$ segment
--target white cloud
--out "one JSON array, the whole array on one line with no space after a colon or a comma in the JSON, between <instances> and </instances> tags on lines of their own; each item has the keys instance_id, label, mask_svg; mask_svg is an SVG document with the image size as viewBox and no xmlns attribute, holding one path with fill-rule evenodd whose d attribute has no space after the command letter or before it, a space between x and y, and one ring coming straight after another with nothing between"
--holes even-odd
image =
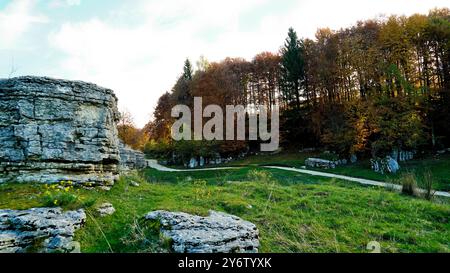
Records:
<instances>
[{"instance_id":1,"label":"white cloud","mask_svg":"<svg viewBox=\"0 0 450 273\"><path fill-rule=\"evenodd\" d=\"M36 0L14 0L9 3L3 10L0 10L0 40L1 38L0 48L6 49L15 48L18 42L28 30L36 24L48 22L48 18L42 15L38 15L33 13L33 9L36 4Z\"/></svg>"},{"instance_id":2,"label":"white cloud","mask_svg":"<svg viewBox=\"0 0 450 273\"><path fill-rule=\"evenodd\" d=\"M353 24L356 20L370 18L382 13L403 13L426 12L434 6L446 6L445 1L395 0L362 1L358 0L329 1L321 0L297 2L296 6L281 15L272 14L263 18L256 29L249 32L242 32L239 28L239 16L269 0L254 0L244 1L236 0L222 1L200 0L188 0L184 1L142 1L143 5L138 8L140 15L146 19L138 25L121 26L106 19L94 19L78 23L65 23L48 37L51 46L64 54L60 69L72 78L93 82L114 89L118 95L121 107L126 108L132 113L138 125L142 126L148 121L159 96L170 89L181 72L184 59L188 57L195 62L200 55L205 55L208 59L218 61L228 56L250 58L262 51L277 51L283 43L289 26L293 26L301 36L313 38L317 28L327 26L335 29ZM121 10L121 16L134 17L138 14L122 14L127 11ZM214 34L208 40L205 33Z\"/></svg>"},{"instance_id":3,"label":"white cloud","mask_svg":"<svg viewBox=\"0 0 450 273\"><path fill-rule=\"evenodd\" d=\"M197 1L173 2L160 2L152 4L146 4L143 8L147 19L141 25L133 27L120 27L114 26L103 20L95 19L80 23L64 23L60 29L49 36L49 42L55 48L65 53L65 57L61 64L61 68L69 72L72 78L95 82L106 87L114 89L118 95L121 107L126 108L134 115L137 125L142 126L148 121L159 96L164 92L169 90L182 70L184 59L188 57L194 62L203 54L212 60L219 60L229 55L242 56L251 56L254 52L254 46L249 39L237 31L239 12L250 7L258 1L249 1L244 5L232 0L230 5L221 4L217 5L211 4L209 0L202 3ZM211 28L219 30L225 34L213 45L201 38L199 33ZM236 41L248 40L243 45Z\"/></svg>"},{"instance_id":4,"label":"white cloud","mask_svg":"<svg viewBox=\"0 0 450 273\"><path fill-rule=\"evenodd\" d=\"M81 4L81 0L66 0L67 5L72 6L76 6Z\"/></svg>"},{"instance_id":5,"label":"white cloud","mask_svg":"<svg viewBox=\"0 0 450 273\"><path fill-rule=\"evenodd\" d=\"M49 7L56 8L70 6L78 6L81 4L81 0L53 0L49 2Z\"/></svg>"}]
</instances>

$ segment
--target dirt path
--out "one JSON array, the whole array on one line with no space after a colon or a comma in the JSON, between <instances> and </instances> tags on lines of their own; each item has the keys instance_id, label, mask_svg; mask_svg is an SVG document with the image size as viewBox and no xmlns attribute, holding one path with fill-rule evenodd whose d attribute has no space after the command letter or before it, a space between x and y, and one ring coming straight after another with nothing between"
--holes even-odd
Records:
<instances>
[{"instance_id":1,"label":"dirt path","mask_svg":"<svg viewBox=\"0 0 450 273\"><path fill-rule=\"evenodd\" d=\"M360 184L380 187L391 188L396 190L401 191L402 187L400 185L371 180L329 173L295 168L286 167L270 166L264 166L264 168L272 169L276 169L295 172L315 176L334 178L349 181L356 182ZM221 170L234 169L238 169L241 167L220 167L216 168L194 169L184 170L168 168L159 164L158 164L156 160L147 160L147 166L154 169L165 172L185 172L208 171ZM436 191L434 196L445 197L450 198L450 192ZM423 189L419 191L424 191Z\"/></svg>"},{"instance_id":2,"label":"dirt path","mask_svg":"<svg viewBox=\"0 0 450 273\"><path fill-rule=\"evenodd\" d=\"M159 164L156 160L146 160L147 162L147 167L149 167L155 169L159 171L166 172L188 172L207 171L221 170L234 169L239 169L239 167L222 167L214 168L194 169L177 169L169 168Z\"/></svg>"}]
</instances>

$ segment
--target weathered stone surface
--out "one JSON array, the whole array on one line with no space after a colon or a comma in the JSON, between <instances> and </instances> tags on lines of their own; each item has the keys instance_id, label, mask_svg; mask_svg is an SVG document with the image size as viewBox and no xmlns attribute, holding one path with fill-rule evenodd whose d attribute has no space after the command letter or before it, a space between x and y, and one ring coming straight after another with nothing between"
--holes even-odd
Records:
<instances>
[{"instance_id":1,"label":"weathered stone surface","mask_svg":"<svg viewBox=\"0 0 450 273\"><path fill-rule=\"evenodd\" d=\"M20 182L30 182L53 183L63 180L70 180L76 183L91 183L95 185L112 185L117 178L119 159L119 146L116 123L119 118L119 113L117 109L117 98L112 91L93 84L77 81L58 80L44 77L20 77L0 81L0 183L9 181Z\"/></svg>"},{"instance_id":2,"label":"weathered stone surface","mask_svg":"<svg viewBox=\"0 0 450 273\"><path fill-rule=\"evenodd\" d=\"M326 160L318 158L309 158L305 160L305 164L307 167L318 168L328 169L332 169L336 168L337 165L339 165L339 162L335 161Z\"/></svg>"},{"instance_id":3,"label":"weathered stone surface","mask_svg":"<svg viewBox=\"0 0 450 273\"><path fill-rule=\"evenodd\" d=\"M191 158L191 160L189 162L188 167L191 168L197 168L199 165L199 163L196 158Z\"/></svg>"},{"instance_id":4,"label":"weathered stone surface","mask_svg":"<svg viewBox=\"0 0 450 273\"><path fill-rule=\"evenodd\" d=\"M34 209L20 211L12 210L0 210L0 253L38 252L44 253L53 252L58 252L69 253L80 252L80 245L73 241L74 232L84 224L86 219L86 215L83 210L63 212L60 208L38 208Z\"/></svg>"},{"instance_id":5,"label":"weathered stone surface","mask_svg":"<svg viewBox=\"0 0 450 273\"><path fill-rule=\"evenodd\" d=\"M96 210L100 217L103 217L108 216L114 214L116 210L115 209L112 204L108 203L104 203L99 206L98 206Z\"/></svg>"},{"instance_id":6,"label":"weathered stone surface","mask_svg":"<svg viewBox=\"0 0 450 273\"><path fill-rule=\"evenodd\" d=\"M259 232L255 225L238 217L219 212L211 211L208 217L197 216L179 212L155 211L149 213L144 217L148 220L157 221L161 222L161 232L163 236L171 239L173 243L172 247L174 252L181 253L254 253L258 252L259 244Z\"/></svg>"},{"instance_id":7,"label":"weathered stone surface","mask_svg":"<svg viewBox=\"0 0 450 273\"><path fill-rule=\"evenodd\" d=\"M371 164L372 170L378 173L384 174L387 173L396 173L400 170L400 166L396 160L389 156L386 156L388 157L382 159L378 158L374 159L371 159Z\"/></svg>"},{"instance_id":8,"label":"weathered stone surface","mask_svg":"<svg viewBox=\"0 0 450 273\"><path fill-rule=\"evenodd\" d=\"M354 164L358 161L358 158L356 154L352 154L350 157L350 161L353 165Z\"/></svg>"},{"instance_id":9,"label":"weathered stone surface","mask_svg":"<svg viewBox=\"0 0 450 273\"><path fill-rule=\"evenodd\" d=\"M391 157L392 158L396 161L398 162L398 161L402 162L407 161L414 159L414 155L415 153L411 151L406 151L394 149L392 152Z\"/></svg>"},{"instance_id":10,"label":"weathered stone surface","mask_svg":"<svg viewBox=\"0 0 450 273\"><path fill-rule=\"evenodd\" d=\"M119 144L120 164L121 170L138 169L145 168L146 166L145 154L139 151L134 150L121 142Z\"/></svg>"},{"instance_id":11,"label":"weathered stone surface","mask_svg":"<svg viewBox=\"0 0 450 273\"><path fill-rule=\"evenodd\" d=\"M396 160L390 157L387 157L387 168L388 172L392 173L396 173L400 170L400 166Z\"/></svg>"}]
</instances>

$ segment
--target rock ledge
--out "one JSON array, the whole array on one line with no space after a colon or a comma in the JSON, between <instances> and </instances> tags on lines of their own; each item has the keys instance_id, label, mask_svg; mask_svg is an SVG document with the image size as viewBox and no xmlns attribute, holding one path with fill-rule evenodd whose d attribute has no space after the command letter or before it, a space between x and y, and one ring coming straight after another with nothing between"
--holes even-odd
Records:
<instances>
[{"instance_id":1,"label":"rock ledge","mask_svg":"<svg viewBox=\"0 0 450 273\"><path fill-rule=\"evenodd\" d=\"M80 252L80 247L79 243L73 241L74 232L82 226L86 220L86 215L83 210L63 212L60 208L36 208L28 210L0 210L0 253L22 253L27 252L50 253L69 253Z\"/></svg>"},{"instance_id":2,"label":"rock ledge","mask_svg":"<svg viewBox=\"0 0 450 273\"><path fill-rule=\"evenodd\" d=\"M174 252L181 253L257 253L259 246L259 231L255 225L238 217L220 212L210 211L208 217L203 217L180 212L155 211L148 213L145 217L146 220L159 221L161 225L161 232L163 236L172 240L172 246Z\"/></svg>"}]
</instances>

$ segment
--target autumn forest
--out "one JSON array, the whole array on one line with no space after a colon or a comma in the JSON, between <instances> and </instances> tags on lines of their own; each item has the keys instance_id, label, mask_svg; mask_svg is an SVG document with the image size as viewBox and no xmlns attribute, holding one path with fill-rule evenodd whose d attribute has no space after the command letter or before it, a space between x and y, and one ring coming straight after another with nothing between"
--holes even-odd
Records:
<instances>
[{"instance_id":1,"label":"autumn forest","mask_svg":"<svg viewBox=\"0 0 450 273\"><path fill-rule=\"evenodd\" d=\"M210 62L204 57L197 61L195 72L191 60L186 60L178 80L170 91L161 96L154 112L154 119L141 130L134 127L129 115L123 115L119 130L122 139L133 147L143 149L148 153L164 157L176 150L188 157L195 155L208 156L212 151L227 155L234 155L254 149L258 143L233 141L193 143L173 143L170 138L170 129L174 120L171 116L171 108L178 104L192 105L194 97L203 97L203 104L232 105L264 105L270 108L274 105L279 105L281 112L280 121L281 143L283 148L297 148L322 147L343 156L355 154L365 157L382 157L396 149L411 151L431 151L450 145L450 43L450 9L443 8L430 11L428 15L415 14L409 17L401 16L382 17L358 22L353 26L335 31L327 28L318 30L314 40L299 37L294 29L289 29L286 40L278 52L261 52L250 61L240 58L227 58L220 62Z\"/></svg>"}]
</instances>

